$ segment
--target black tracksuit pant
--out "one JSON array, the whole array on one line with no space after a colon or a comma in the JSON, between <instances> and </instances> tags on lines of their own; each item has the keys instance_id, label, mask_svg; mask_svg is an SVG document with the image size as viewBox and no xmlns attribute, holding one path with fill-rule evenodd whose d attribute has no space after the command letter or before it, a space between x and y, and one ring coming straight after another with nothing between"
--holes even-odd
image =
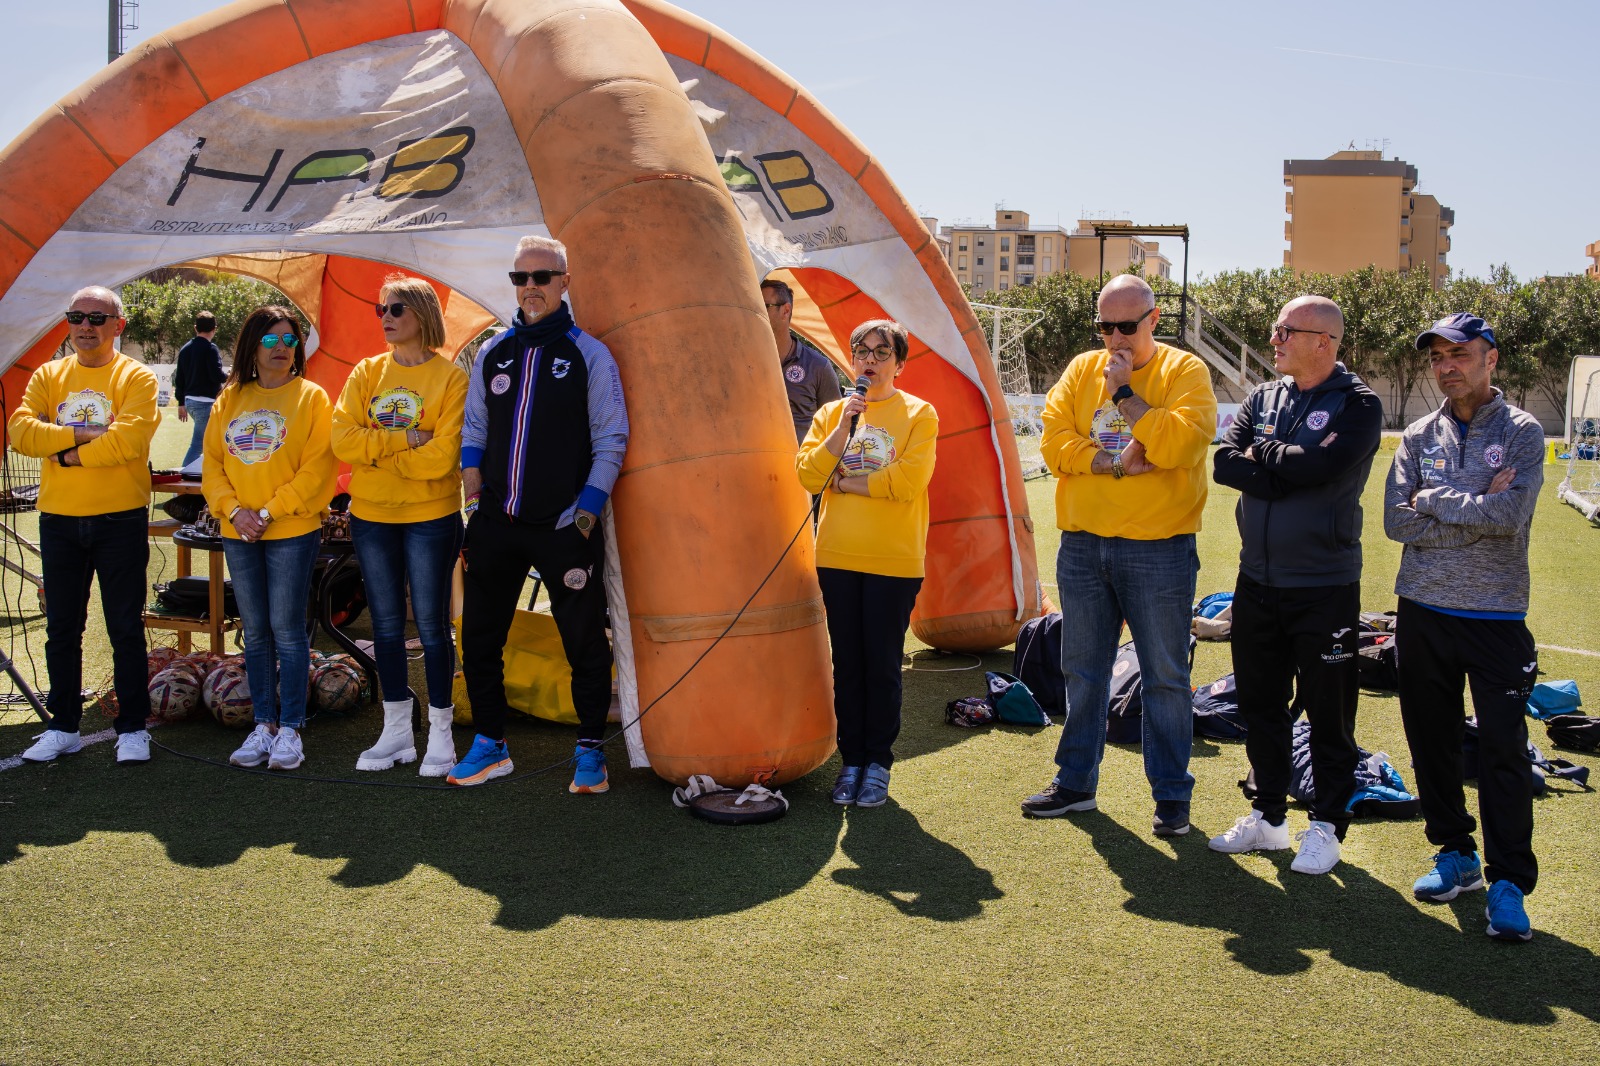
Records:
<instances>
[{"instance_id":1,"label":"black tracksuit pant","mask_svg":"<svg viewBox=\"0 0 1600 1066\"><path fill-rule=\"evenodd\" d=\"M503 651L529 569L537 569L549 594L553 614L572 673L571 692L579 720L579 740L602 740L611 699L612 651L605 632L604 553L601 527L597 524L587 540L573 525L557 528L512 520L488 498L467 524L464 544L466 556L462 626L462 662L475 732L494 740L503 739L508 707L505 694Z\"/></svg>"},{"instance_id":2,"label":"black tracksuit pant","mask_svg":"<svg viewBox=\"0 0 1600 1066\"><path fill-rule=\"evenodd\" d=\"M1291 746L1295 710L1303 710L1311 727L1310 742L1315 796L1310 818L1332 824L1342 841L1351 818L1346 808L1354 792L1358 750L1354 736L1358 691L1359 584L1277 589L1239 575L1232 610L1231 648L1240 710L1247 722L1246 748L1257 792L1253 805L1272 825L1283 824L1292 771Z\"/></svg>"},{"instance_id":3,"label":"black tracksuit pant","mask_svg":"<svg viewBox=\"0 0 1600 1066\"><path fill-rule=\"evenodd\" d=\"M923 579L875 575L852 570L819 567L817 572L824 603L832 655L838 750L845 766L863 767L875 763L887 769L893 765L892 746L901 728L901 666L909 620Z\"/></svg>"},{"instance_id":4,"label":"black tracksuit pant","mask_svg":"<svg viewBox=\"0 0 1600 1066\"><path fill-rule=\"evenodd\" d=\"M1396 626L1400 706L1429 842L1441 848L1469 853L1475 850L1473 835L1476 825L1465 804L1462 748L1465 714L1462 684L1469 685L1478 723L1479 756L1478 805L1483 827L1486 879L1510 881L1526 894L1535 890L1538 866L1532 848L1533 814L1533 769L1527 754L1526 705L1537 676L1537 654L1533 638L1523 621L1463 618L1442 613L1401 597Z\"/></svg>"}]
</instances>

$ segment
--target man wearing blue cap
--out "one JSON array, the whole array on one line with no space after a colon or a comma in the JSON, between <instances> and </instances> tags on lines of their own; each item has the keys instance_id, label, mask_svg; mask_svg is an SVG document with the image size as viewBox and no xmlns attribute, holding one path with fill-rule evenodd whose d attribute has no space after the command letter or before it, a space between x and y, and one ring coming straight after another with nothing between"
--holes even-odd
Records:
<instances>
[{"instance_id":1,"label":"man wearing blue cap","mask_svg":"<svg viewBox=\"0 0 1600 1066\"><path fill-rule=\"evenodd\" d=\"M1397 636L1401 712L1430 843L1440 848L1431 870L1413 885L1418 900L1443 902L1488 883L1487 934L1500 940L1527 941L1532 935L1522 898L1536 887L1537 865L1532 848L1532 768L1526 756L1525 706L1538 673L1535 643L1525 623L1529 591L1528 539L1543 472L1544 434L1537 419L1510 404L1489 381L1499 357L1494 333L1481 317L1460 312L1440 320L1415 340L1426 352L1446 403L1405 430L1387 480L1384 531L1404 546L1395 588L1399 601ZM1464 682L1471 687L1479 732L1479 805L1488 868L1480 864L1472 834L1477 825L1465 806L1463 784Z\"/></svg>"}]
</instances>

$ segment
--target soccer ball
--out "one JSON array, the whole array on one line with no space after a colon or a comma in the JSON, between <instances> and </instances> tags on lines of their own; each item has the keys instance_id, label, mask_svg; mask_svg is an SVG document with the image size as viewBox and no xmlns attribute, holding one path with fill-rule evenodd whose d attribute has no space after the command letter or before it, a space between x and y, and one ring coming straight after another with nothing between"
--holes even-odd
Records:
<instances>
[{"instance_id":1,"label":"soccer ball","mask_svg":"<svg viewBox=\"0 0 1600 1066\"><path fill-rule=\"evenodd\" d=\"M247 676L241 660L233 659L218 665L202 684L202 695L205 706L221 724L235 728L248 728L253 725L253 708Z\"/></svg>"},{"instance_id":2,"label":"soccer ball","mask_svg":"<svg viewBox=\"0 0 1600 1066\"><path fill-rule=\"evenodd\" d=\"M349 663L335 660L323 660L312 674L312 691L313 701L319 710L330 712L344 712L356 709L361 704L363 681L361 671Z\"/></svg>"},{"instance_id":3,"label":"soccer ball","mask_svg":"<svg viewBox=\"0 0 1600 1066\"><path fill-rule=\"evenodd\" d=\"M201 685L190 669L169 667L157 673L149 684L150 714L156 721L169 723L186 720L194 716L201 706Z\"/></svg>"},{"instance_id":4,"label":"soccer ball","mask_svg":"<svg viewBox=\"0 0 1600 1066\"><path fill-rule=\"evenodd\" d=\"M177 649L170 647L157 647L147 652L147 677L152 678L179 656Z\"/></svg>"}]
</instances>

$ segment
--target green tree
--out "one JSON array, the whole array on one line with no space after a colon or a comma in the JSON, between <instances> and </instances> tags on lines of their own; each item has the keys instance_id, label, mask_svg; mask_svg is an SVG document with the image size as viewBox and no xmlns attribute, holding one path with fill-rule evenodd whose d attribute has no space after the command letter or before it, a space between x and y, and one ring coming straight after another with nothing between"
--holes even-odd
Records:
<instances>
[{"instance_id":1,"label":"green tree","mask_svg":"<svg viewBox=\"0 0 1600 1066\"><path fill-rule=\"evenodd\" d=\"M176 276L158 282L145 277L125 284L122 293L128 325L124 338L141 346L148 362L172 362L178 350L194 336L193 323L196 314L207 309L217 317L218 327L215 341L224 353L224 362L231 361L231 350L244 320L258 307L274 304L293 306L281 292L271 285L252 279L217 273L199 282Z\"/></svg>"}]
</instances>

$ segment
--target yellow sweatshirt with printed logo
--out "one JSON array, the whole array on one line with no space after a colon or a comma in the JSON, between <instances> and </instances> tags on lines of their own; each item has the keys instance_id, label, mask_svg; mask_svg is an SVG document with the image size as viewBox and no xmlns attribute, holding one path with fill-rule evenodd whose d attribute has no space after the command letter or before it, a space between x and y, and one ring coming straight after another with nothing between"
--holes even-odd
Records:
<instances>
[{"instance_id":1,"label":"yellow sweatshirt with printed logo","mask_svg":"<svg viewBox=\"0 0 1600 1066\"><path fill-rule=\"evenodd\" d=\"M320 529L322 513L334 494L336 463L330 445L330 403L323 388L302 378L296 378L270 391L253 382L225 387L215 402L206 431L201 485L212 514L218 519L223 537L240 537L228 518L236 507L257 511L265 507L271 517L262 540L285 539Z\"/></svg>"},{"instance_id":2,"label":"yellow sweatshirt with printed logo","mask_svg":"<svg viewBox=\"0 0 1600 1066\"><path fill-rule=\"evenodd\" d=\"M156 375L143 364L118 352L105 367L85 368L75 354L43 364L31 376L21 403L7 424L11 444L20 454L42 459L37 507L41 512L70 516L90 516L148 507L150 502L149 445L159 421ZM81 466L62 467L51 457L75 446L75 427L106 426L108 431L88 443L76 445Z\"/></svg>"},{"instance_id":3,"label":"yellow sweatshirt with printed logo","mask_svg":"<svg viewBox=\"0 0 1600 1066\"><path fill-rule=\"evenodd\" d=\"M336 458L351 465L351 513L366 521L393 523L427 521L457 512L461 505L460 443L468 381L467 374L449 360L436 355L415 368L399 364L389 352L360 361L349 376L332 417L332 447ZM432 432L433 438L418 448L409 447L407 429Z\"/></svg>"},{"instance_id":4,"label":"yellow sweatshirt with printed logo","mask_svg":"<svg viewBox=\"0 0 1600 1066\"><path fill-rule=\"evenodd\" d=\"M1132 374L1131 388L1150 408L1130 430L1112 402L1103 376L1109 353L1104 348L1075 356L1049 393L1042 419L1041 454L1048 468L1057 476L1056 517L1059 529L1139 540L1155 540L1199 531L1208 487L1207 457L1216 432L1217 403L1207 366L1195 355L1158 343L1152 360ZM1121 478L1090 472L1095 454L1103 449L1117 455L1132 439L1141 442L1147 459L1159 469L1141 475Z\"/></svg>"},{"instance_id":5,"label":"yellow sweatshirt with printed logo","mask_svg":"<svg viewBox=\"0 0 1600 1066\"><path fill-rule=\"evenodd\" d=\"M818 410L796 460L800 483L810 494L822 493L815 565L894 577L923 577L929 517L928 487L934 470L939 422L932 404L902 391L885 400L868 403L856 432L841 458L829 453L823 442L840 425L844 400L830 402ZM826 490L835 463L846 476L866 475L870 496Z\"/></svg>"}]
</instances>

